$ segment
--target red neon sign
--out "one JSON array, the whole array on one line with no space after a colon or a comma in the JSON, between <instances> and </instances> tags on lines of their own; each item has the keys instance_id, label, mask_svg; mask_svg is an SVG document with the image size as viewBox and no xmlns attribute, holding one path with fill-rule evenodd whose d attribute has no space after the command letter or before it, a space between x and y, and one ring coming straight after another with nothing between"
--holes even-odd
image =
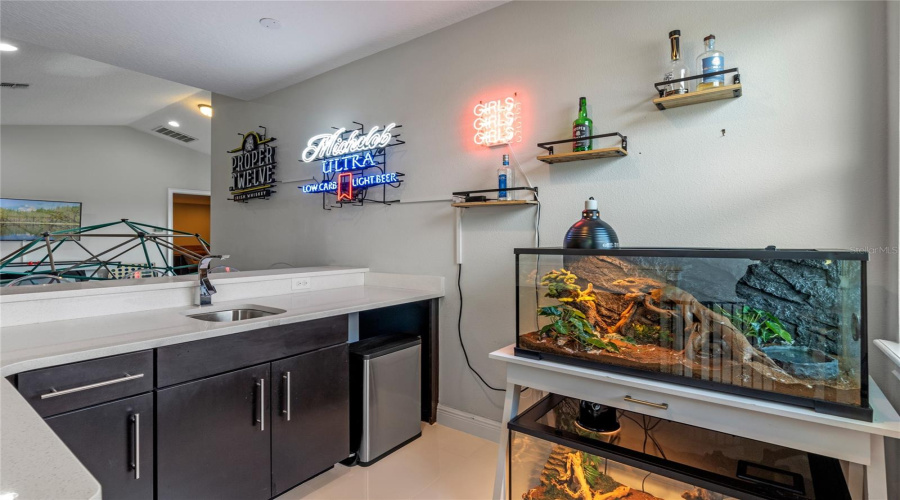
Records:
<instances>
[{"instance_id":1,"label":"red neon sign","mask_svg":"<svg viewBox=\"0 0 900 500\"><path fill-rule=\"evenodd\" d=\"M353 176L352 171L338 174L337 185L337 201L345 200L352 201L353 189Z\"/></svg>"},{"instance_id":2,"label":"red neon sign","mask_svg":"<svg viewBox=\"0 0 900 500\"><path fill-rule=\"evenodd\" d=\"M476 117L473 125L475 129L474 142L479 145L492 146L507 144L515 138L520 127L519 119L520 105L514 96L503 99L481 102L474 107L473 111Z\"/></svg>"}]
</instances>

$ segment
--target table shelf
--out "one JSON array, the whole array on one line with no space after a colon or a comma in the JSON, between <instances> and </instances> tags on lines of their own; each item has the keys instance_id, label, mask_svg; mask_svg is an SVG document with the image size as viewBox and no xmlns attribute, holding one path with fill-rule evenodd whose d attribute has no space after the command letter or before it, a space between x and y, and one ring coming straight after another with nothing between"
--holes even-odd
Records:
<instances>
[{"instance_id":1,"label":"table shelf","mask_svg":"<svg viewBox=\"0 0 900 500\"><path fill-rule=\"evenodd\" d=\"M672 80L659 82L653 84L659 96L651 100L659 110L663 110L708 102L737 98L742 96L741 76L737 67L730 69ZM725 75L733 73L731 85L726 85L688 93L665 96L666 87L673 84L692 81L719 75Z\"/></svg>"},{"instance_id":2,"label":"table shelf","mask_svg":"<svg viewBox=\"0 0 900 500\"><path fill-rule=\"evenodd\" d=\"M538 160L550 164L594 159L623 157L628 155L627 148L627 137L618 132L611 133L539 143L536 146L546 150L548 154L537 156ZM554 154L554 145L618 136L622 142L619 146L595 149L587 151L575 151L567 153Z\"/></svg>"},{"instance_id":3,"label":"table shelf","mask_svg":"<svg viewBox=\"0 0 900 500\"><path fill-rule=\"evenodd\" d=\"M525 206L538 204L538 202L533 200L491 200L493 201L473 202L460 202L451 204L452 207L463 208L490 207L493 206Z\"/></svg>"},{"instance_id":4,"label":"table shelf","mask_svg":"<svg viewBox=\"0 0 900 500\"><path fill-rule=\"evenodd\" d=\"M740 83L706 90L691 92L684 94L654 98L653 102L659 110L663 110L691 105L715 101L741 97L742 93L742 85Z\"/></svg>"},{"instance_id":5,"label":"table shelf","mask_svg":"<svg viewBox=\"0 0 900 500\"><path fill-rule=\"evenodd\" d=\"M627 156L627 150L620 147L611 147L585 151L537 156L537 159L546 163L551 164L584 160Z\"/></svg>"}]
</instances>

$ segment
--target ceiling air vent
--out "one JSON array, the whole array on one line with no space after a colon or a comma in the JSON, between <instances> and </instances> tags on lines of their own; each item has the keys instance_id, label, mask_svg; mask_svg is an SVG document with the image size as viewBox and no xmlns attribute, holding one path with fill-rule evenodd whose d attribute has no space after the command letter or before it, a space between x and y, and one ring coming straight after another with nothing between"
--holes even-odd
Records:
<instances>
[{"instance_id":1,"label":"ceiling air vent","mask_svg":"<svg viewBox=\"0 0 900 500\"><path fill-rule=\"evenodd\" d=\"M153 131L174 139L185 143L189 143L197 140L197 138L178 132L163 126L159 126L153 129Z\"/></svg>"},{"instance_id":2,"label":"ceiling air vent","mask_svg":"<svg viewBox=\"0 0 900 500\"><path fill-rule=\"evenodd\" d=\"M0 83L0 87L7 88L27 88L31 85L27 83L25 83L4 82Z\"/></svg>"}]
</instances>

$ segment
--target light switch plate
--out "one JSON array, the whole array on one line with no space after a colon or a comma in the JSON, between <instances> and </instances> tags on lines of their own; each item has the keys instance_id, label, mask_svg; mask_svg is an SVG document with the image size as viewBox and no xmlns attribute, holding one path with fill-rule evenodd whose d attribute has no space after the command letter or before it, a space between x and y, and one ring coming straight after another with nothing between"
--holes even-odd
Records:
<instances>
[{"instance_id":1,"label":"light switch plate","mask_svg":"<svg viewBox=\"0 0 900 500\"><path fill-rule=\"evenodd\" d=\"M311 286L311 278L307 277L302 277L300 278L294 278L292 281L292 290L300 290L309 289Z\"/></svg>"}]
</instances>

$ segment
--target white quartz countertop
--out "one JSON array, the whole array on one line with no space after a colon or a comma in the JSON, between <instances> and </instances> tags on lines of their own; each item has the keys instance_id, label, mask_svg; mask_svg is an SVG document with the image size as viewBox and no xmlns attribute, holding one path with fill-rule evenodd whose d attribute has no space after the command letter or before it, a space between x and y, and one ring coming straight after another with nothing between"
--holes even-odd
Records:
<instances>
[{"instance_id":1,"label":"white quartz countertop","mask_svg":"<svg viewBox=\"0 0 900 500\"><path fill-rule=\"evenodd\" d=\"M267 327L281 325L430 299L442 296L443 292L435 292L363 285L354 287L244 299L238 301L220 302L201 308L195 306L181 307L9 327L3 328L0 346L0 376L4 377L18 372L214 337ZM201 321L186 316L200 312L249 307L255 305L286 310L280 314L230 323Z\"/></svg>"},{"instance_id":2,"label":"white quartz countertop","mask_svg":"<svg viewBox=\"0 0 900 500\"><path fill-rule=\"evenodd\" d=\"M443 297L443 278L369 273L367 269L358 269L361 285L287 293L217 302L214 295L212 307L183 306L12 326L0 328L0 388L0 471L0 494L16 493L18 499L43 498L91 499L100 497L100 486L5 377L30 370L236 333L256 329L305 321ZM188 314L249 306L283 309L284 313L232 323L210 322L189 318ZM347 275L348 269L316 268L303 272L296 270L228 277L233 283L250 282L249 286L262 277ZM8 295L3 299L19 302L30 295L38 301L56 295L71 296L73 289L62 292L46 291ZM160 280L145 285L156 292L173 286L172 293L186 286L181 278ZM109 292L108 285L88 287L80 291L90 294ZM217 286L224 281L215 276L213 280ZM130 292L137 285L129 283Z\"/></svg>"},{"instance_id":3,"label":"white quartz countertop","mask_svg":"<svg viewBox=\"0 0 900 500\"><path fill-rule=\"evenodd\" d=\"M36 499L87 499L92 500L101 498L101 486L84 467L29 404L7 380L1 380L0 388L0 438L0 497L19 500Z\"/></svg>"}]
</instances>

